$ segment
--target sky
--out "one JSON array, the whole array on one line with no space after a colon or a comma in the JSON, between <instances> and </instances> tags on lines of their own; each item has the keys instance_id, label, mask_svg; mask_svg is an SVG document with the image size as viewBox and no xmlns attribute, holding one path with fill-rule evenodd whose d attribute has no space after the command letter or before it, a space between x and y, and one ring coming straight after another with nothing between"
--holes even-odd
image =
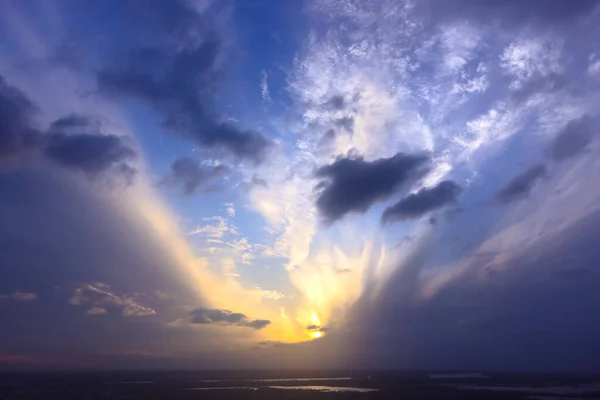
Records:
<instances>
[{"instance_id":1,"label":"sky","mask_svg":"<svg viewBox=\"0 0 600 400\"><path fill-rule=\"evenodd\" d=\"M0 7L0 368L168 369L380 369L600 371L600 290L600 185L600 129L600 1L596 0L361 0L105 0L5 0Z\"/></svg>"}]
</instances>

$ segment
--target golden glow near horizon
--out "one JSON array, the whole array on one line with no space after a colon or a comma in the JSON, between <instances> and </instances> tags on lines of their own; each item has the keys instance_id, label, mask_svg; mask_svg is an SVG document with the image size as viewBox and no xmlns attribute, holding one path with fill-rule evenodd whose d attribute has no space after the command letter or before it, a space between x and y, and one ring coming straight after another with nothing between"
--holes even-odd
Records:
<instances>
[{"instance_id":1,"label":"golden glow near horizon","mask_svg":"<svg viewBox=\"0 0 600 400\"><path fill-rule=\"evenodd\" d=\"M232 272L236 268L234 260L220 260L224 267L219 268L219 261L210 261L197 255L179 230L175 217L155 194L150 185L145 182L129 192L127 208L144 219L155 236L160 239L177 267L173 271L181 276L197 296L199 305L225 309L243 313L253 319L262 318L272 321L271 325L257 333L265 340L288 342L298 342L317 339L326 335L318 329L306 329L311 325L318 327L343 321L344 312L359 297L363 290L365 271L371 267L376 275L382 266L383 254L374 244L372 237L362 235L351 240L347 238L337 245L318 251L302 262L293 271L289 271L289 279L299 293L287 298L286 305L274 299L266 299L256 295L256 290L246 289Z\"/></svg>"}]
</instances>

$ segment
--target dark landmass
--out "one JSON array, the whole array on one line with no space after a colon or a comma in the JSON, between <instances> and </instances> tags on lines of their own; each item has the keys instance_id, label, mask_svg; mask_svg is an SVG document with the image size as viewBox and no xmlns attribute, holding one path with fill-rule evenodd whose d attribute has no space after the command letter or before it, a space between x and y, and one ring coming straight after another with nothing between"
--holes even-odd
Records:
<instances>
[{"instance_id":1,"label":"dark landmass","mask_svg":"<svg viewBox=\"0 0 600 400\"><path fill-rule=\"evenodd\" d=\"M351 372L346 371L330 372L287 371L239 372L194 372L188 371L172 372L10 372L0 373L0 399L218 399L240 399L244 400L263 399L421 399L460 400L479 399L600 399L600 375L538 374L514 374L484 373L479 376L454 376L443 375L432 378L432 372ZM328 386L379 389L372 392L326 392L303 390L286 390L270 388L268 386L315 386ZM192 390L196 388L220 388L229 389L213 390ZM346 377L351 379L322 379ZM272 379L290 379L284 381ZM498 390L489 390L493 386Z\"/></svg>"}]
</instances>

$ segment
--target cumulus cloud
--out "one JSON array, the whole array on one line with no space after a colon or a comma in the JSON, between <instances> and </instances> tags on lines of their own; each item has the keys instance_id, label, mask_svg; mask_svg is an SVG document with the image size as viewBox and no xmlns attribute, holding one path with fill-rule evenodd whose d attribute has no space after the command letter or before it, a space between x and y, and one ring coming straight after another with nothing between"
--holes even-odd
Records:
<instances>
[{"instance_id":1,"label":"cumulus cloud","mask_svg":"<svg viewBox=\"0 0 600 400\"><path fill-rule=\"evenodd\" d=\"M507 203L518 199L528 195L535 185L543 178L547 175L547 169L545 165L540 164L532 167L510 180L496 195L498 200L504 203Z\"/></svg>"},{"instance_id":2,"label":"cumulus cloud","mask_svg":"<svg viewBox=\"0 0 600 400\"><path fill-rule=\"evenodd\" d=\"M18 290L17 290L9 294L0 294L0 301L5 300L11 300L15 301L24 302L36 300L38 299L38 297L35 293L27 292L22 292Z\"/></svg>"},{"instance_id":3,"label":"cumulus cloud","mask_svg":"<svg viewBox=\"0 0 600 400\"><path fill-rule=\"evenodd\" d=\"M141 305L136 299L136 295L118 295L110 291L110 286L101 283L85 284L80 287L75 289L69 301L70 305L77 306L89 304L93 307L85 313L92 315L107 313L107 308L121 309L121 314L125 317L140 317L154 315L157 313L154 309Z\"/></svg>"},{"instance_id":4,"label":"cumulus cloud","mask_svg":"<svg viewBox=\"0 0 600 400\"><path fill-rule=\"evenodd\" d=\"M595 127L592 126L592 121L590 117L586 115L581 118L570 121L566 125L553 140L548 148L548 154L550 158L556 161L564 160L575 156L581 153L589 146L592 141Z\"/></svg>"},{"instance_id":5,"label":"cumulus cloud","mask_svg":"<svg viewBox=\"0 0 600 400\"><path fill-rule=\"evenodd\" d=\"M134 98L147 103L163 115L162 128L194 141L204 148L227 152L237 158L261 162L271 144L263 135L256 131L240 129L215 110L217 85L222 75L218 68L218 60L221 55L223 44L218 32L211 28L210 18L203 15L183 1L156 2L145 10L137 9L124 15L133 37L150 31L152 35L143 44L131 43L118 62L106 66L97 74L97 83L100 91L107 94Z\"/></svg>"},{"instance_id":6,"label":"cumulus cloud","mask_svg":"<svg viewBox=\"0 0 600 400\"><path fill-rule=\"evenodd\" d=\"M421 155L409 155L402 153L398 153L390 158L382 158L371 161L366 161L361 157L353 157L339 158L331 164L322 167L317 170L315 175L322 180L317 187L318 191L317 207L327 222L334 222L350 212L364 212L376 202L384 200L407 184L411 183L423 173L428 157Z\"/></svg>"},{"instance_id":7,"label":"cumulus cloud","mask_svg":"<svg viewBox=\"0 0 600 400\"><path fill-rule=\"evenodd\" d=\"M186 157L175 159L171 166L171 170L169 175L160 182L164 185L170 185L181 186L184 194L189 196L195 194L198 188L211 180L228 172L228 168L220 165L213 168L200 168L194 160Z\"/></svg>"},{"instance_id":8,"label":"cumulus cloud","mask_svg":"<svg viewBox=\"0 0 600 400\"><path fill-rule=\"evenodd\" d=\"M443 181L434 187L428 188L421 188L418 192L411 194L394 205L387 208L384 212L381 219L383 223L406 219L417 218L429 212L440 208L448 204L456 202L458 196L462 190L460 186L455 181Z\"/></svg>"},{"instance_id":9,"label":"cumulus cloud","mask_svg":"<svg viewBox=\"0 0 600 400\"><path fill-rule=\"evenodd\" d=\"M191 311L192 323L199 324L219 324L241 326L259 330L264 328L272 322L264 319L260 319L250 320L245 314L233 312L228 310L199 308Z\"/></svg>"}]
</instances>

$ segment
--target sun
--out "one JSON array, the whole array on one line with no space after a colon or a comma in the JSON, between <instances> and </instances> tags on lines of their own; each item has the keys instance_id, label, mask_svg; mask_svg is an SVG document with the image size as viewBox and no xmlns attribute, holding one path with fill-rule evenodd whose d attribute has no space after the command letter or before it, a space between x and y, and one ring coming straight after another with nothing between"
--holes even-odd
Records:
<instances>
[{"instance_id":1,"label":"sun","mask_svg":"<svg viewBox=\"0 0 600 400\"><path fill-rule=\"evenodd\" d=\"M315 331L317 332L313 332L310 334L313 339L317 339L323 336L323 333L319 331Z\"/></svg>"}]
</instances>

